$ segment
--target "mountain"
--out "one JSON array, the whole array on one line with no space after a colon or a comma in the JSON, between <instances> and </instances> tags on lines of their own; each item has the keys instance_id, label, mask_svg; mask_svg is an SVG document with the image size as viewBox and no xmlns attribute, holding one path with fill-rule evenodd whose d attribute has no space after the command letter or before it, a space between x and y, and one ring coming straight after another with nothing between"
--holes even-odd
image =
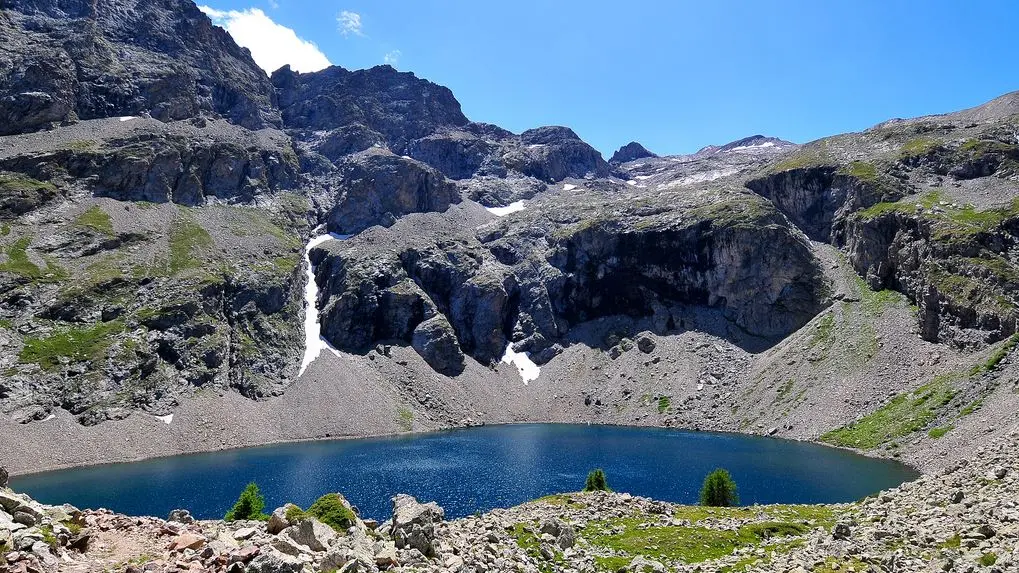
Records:
<instances>
[{"instance_id":1,"label":"mountain","mask_svg":"<svg viewBox=\"0 0 1019 573\"><path fill-rule=\"evenodd\" d=\"M1016 268L1019 97L1012 93L971 111L905 120L799 145L760 134L688 155L658 157L632 142L607 161L567 126L544 126L517 133L467 119L451 90L388 66L299 73L285 67L268 76L191 2L173 0L13 1L2 7L0 67L0 265L0 427L14 471L318 437L376 434L495 422L548 421L619 423L736 431L824 441L905 459L927 469L944 467L1000 434L1019 399L1012 389L1019 278Z\"/></svg>"},{"instance_id":2,"label":"mountain","mask_svg":"<svg viewBox=\"0 0 1019 573\"><path fill-rule=\"evenodd\" d=\"M649 151L638 142L633 141L621 147L614 153L609 162L612 164L624 163L638 159L653 157L657 157L657 155Z\"/></svg>"}]
</instances>

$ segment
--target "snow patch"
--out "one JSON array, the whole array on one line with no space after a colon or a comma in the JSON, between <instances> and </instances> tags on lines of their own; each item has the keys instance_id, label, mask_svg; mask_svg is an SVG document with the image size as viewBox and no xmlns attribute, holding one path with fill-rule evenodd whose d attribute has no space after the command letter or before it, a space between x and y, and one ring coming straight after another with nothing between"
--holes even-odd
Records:
<instances>
[{"instance_id":1,"label":"snow patch","mask_svg":"<svg viewBox=\"0 0 1019 573\"><path fill-rule=\"evenodd\" d=\"M120 122L124 122L136 119L136 116L123 116L118 118Z\"/></svg>"},{"instance_id":2,"label":"snow patch","mask_svg":"<svg viewBox=\"0 0 1019 573\"><path fill-rule=\"evenodd\" d=\"M318 286L315 280L314 269L310 259L310 253L311 249L329 240L347 240L353 235L341 235L332 233L317 236L310 239L305 249L306 283L304 291L305 309L304 329L306 336L305 350L298 376L302 375L306 369L319 355L323 349L328 349L335 355L339 356L339 352L328 343L321 335L321 326L317 310Z\"/></svg>"},{"instance_id":3,"label":"snow patch","mask_svg":"<svg viewBox=\"0 0 1019 573\"><path fill-rule=\"evenodd\" d=\"M51 414L47 416L43 421L47 421L52 420L56 418L56 416L55 414Z\"/></svg>"},{"instance_id":4,"label":"snow patch","mask_svg":"<svg viewBox=\"0 0 1019 573\"><path fill-rule=\"evenodd\" d=\"M573 190L577 188L577 186L572 184L564 184L563 186L563 190L565 191L569 191Z\"/></svg>"},{"instance_id":5,"label":"snow patch","mask_svg":"<svg viewBox=\"0 0 1019 573\"><path fill-rule=\"evenodd\" d=\"M515 365L525 385L539 377L540 371L540 367L531 360L528 353L524 352L515 352L511 343L509 343L503 356L501 362Z\"/></svg>"},{"instance_id":6,"label":"snow patch","mask_svg":"<svg viewBox=\"0 0 1019 573\"><path fill-rule=\"evenodd\" d=\"M504 207L486 207L486 210L495 215L501 217L516 212L521 211L525 209L524 200L518 200Z\"/></svg>"},{"instance_id":7,"label":"snow patch","mask_svg":"<svg viewBox=\"0 0 1019 573\"><path fill-rule=\"evenodd\" d=\"M736 151L752 149L758 149L771 147L776 146L774 142L769 141L760 144L740 146L734 147L728 150L729 152Z\"/></svg>"},{"instance_id":8,"label":"snow patch","mask_svg":"<svg viewBox=\"0 0 1019 573\"><path fill-rule=\"evenodd\" d=\"M639 180L645 180L649 179L653 177L652 175L638 175L634 177L634 179Z\"/></svg>"},{"instance_id":9,"label":"snow patch","mask_svg":"<svg viewBox=\"0 0 1019 573\"><path fill-rule=\"evenodd\" d=\"M168 425L171 424L174 416L173 414L167 414L169 415L161 416L155 416L155 418Z\"/></svg>"},{"instance_id":10,"label":"snow patch","mask_svg":"<svg viewBox=\"0 0 1019 573\"><path fill-rule=\"evenodd\" d=\"M631 180L626 181L627 184L631 186L636 186L637 184L637 182L636 181L631 179Z\"/></svg>"}]
</instances>

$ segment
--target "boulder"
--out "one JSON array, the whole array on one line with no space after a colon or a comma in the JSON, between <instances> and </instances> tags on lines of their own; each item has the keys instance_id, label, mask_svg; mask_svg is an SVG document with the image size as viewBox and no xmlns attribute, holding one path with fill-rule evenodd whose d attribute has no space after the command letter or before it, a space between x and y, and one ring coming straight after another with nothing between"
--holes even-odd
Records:
<instances>
[{"instance_id":1,"label":"boulder","mask_svg":"<svg viewBox=\"0 0 1019 573\"><path fill-rule=\"evenodd\" d=\"M665 573L666 569L664 565L660 562L646 558L642 556L636 556L630 563L627 570L634 573Z\"/></svg>"},{"instance_id":2,"label":"boulder","mask_svg":"<svg viewBox=\"0 0 1019 573\"><path fill-rule=\"evenodd\" d=\"M436 371L451 376L459 375L465 369L465 357L459 345L452 327L447 319L441 315L437 315L420 323L414 330L411 342L413 347L422 358Z\"/></svg>"},{"instance_id":3,"label":"boulder","mask_svg":"<svg viewBox=\"0 0 1019 573\"><path fill-rule=\"evenodd\" d=\"M656 347L656 340L650 335L645 333L637 337L637 346L640 351L646 354L648 354L654 351Z\"/></svg>"},{"instance_id":4,"label":"boulder","mask_svg":"<svg viewBox=\"0 0 1019 573\"><path fill-rule=\"evenodd\" d=\"M296 543L307 547L314 551L319 552L327 550L335 541L338 537L336 532L329 526L321 522L314 518L309 517L287 528L282 534L288 537Z\"/></svg>"},{"instance_id":5,"label":"boulder","mask_svg":"<svg viewBox=\"0 0 1019 573\"><path fill-rule=\"evenodd\" d=\"M281 532L293 524L288 520L287 513L292 509L300 509L292 503L288 503L283 506L275 509L270 516L266 526L268 533L275 535Z\"/></svg>"},{"instance_id":6,"label":"boulder","mask_svg":"<svg viewBox=\"0 0 1019 573\"><path fill-rule=\"evenodd\" d=\"M171 543L169 547L170 551L182 551L185 549L190 549L195 550L200 548L206 543L206 539L204 536L188 532L177 536Z\"/></svg>"},{"instance_id":7,"label":"boulder","mask_svg":"<svg viewBox=\"0 0 1019 573\"><path fill-rule=\"evenodd\" d=\"M12 517L14 522L22 524L31 527L37 525L38 521L32 513L20 510L15 511Z\"/></svg>"},{"instance_id":8,"label":"boulder","mask_svg":"<svg viewBox=\"0 0 1019 573\"><path fill-rule=\"evenodd\" d=\"M252 537L257 533L257 529L253 527L246 527L236 530L233 534L233 538L238 541L250 539Z\"/></svg>"},{"instance_id":9,"label":"boulder","mask_svg":"<svg viewBox=\"0 0 1019 573\"><path fill-rule=\"evenodd\" d=\"M195 520L191 515L189 511L185 509L174 509L169 514L167 521L187 524L191 524L195 522Z\"/></svg>"},{"instance_id":10,"label":"boulder","mask_svg":"<svg viewBox=\"0 0 1019 573\"><path fill-rule=\"evenodd\" d=\"M246 573L302 573L304 566L304 562L296 557L285 555L272 549L267 548L251 560L245 570Z\"/></svg>"},{"instance_id":11,"label":"boulder","mask_svg":"<svg viewBox=\"0 0 1019 573\"><path fill-rule=\"evenodd\" d=\"M0 467L0 488L9 488L9 474L5 467Z\"/></svg>"},{"instance_id":12,"label":"boulder","mask_svg":"<svg viewBox=\"0 0 1019 573\"><path fill-rule=\"evenodd\" d=\"M832 535L833 539L842 539L840 540L849 539L851 532L849 524L844 522L840 522L835 525L833 529Z\"/></svg>"},{"instance_id":13,"label":"boulder","mask_svg":"<svg viewBox=\"0 0 1019 573\"><path fill-rule=\"evenodd\" d=\"M392 534L397 548L412 548L417 550L427 557L433 557L436 553L435 546L434 524L442 522L444 518L444 510L434 502L423 504L418 502L414 497L402 494L392 497L393 509L393 521Z\"/></svg>"},{"instance_id":14,"label":"boulder","mask_svg":"<svg viewBox=\"0 0 1019 573\"><path fill-rule=\"evenodd\" d=\"M576 533L573 527L565 523L561 529L556 541L557 545L564 550L573 547L576 542Z\"/></svg>"}]
</instances>

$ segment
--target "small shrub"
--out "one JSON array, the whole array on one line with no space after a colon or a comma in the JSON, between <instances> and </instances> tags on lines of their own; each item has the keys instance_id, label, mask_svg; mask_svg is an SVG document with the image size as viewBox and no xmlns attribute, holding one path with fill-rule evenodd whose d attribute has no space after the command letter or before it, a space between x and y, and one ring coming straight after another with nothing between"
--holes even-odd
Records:
<instances>
[{"instance_id":1,"label":"small shrub","mask_svg":"<svg viewBox=\"0 0 1019 573\"><path fill-rule=\"evenodd\" d=\"M225 521L250 520L267 520L269 516L263 513L265 502L256 483L250 482L246 487L235 504L232 509L227 512L224 518Z\"/></svg>"},{"instance_id":2,"label":"small shrub","mask_svg":"<svg viewBox=\"0 0 1019 573\"><path fill-rule=\"evenodd\" d=\"M352 526L353 526L356 520L356 516L353 512L347 505L343 497L337 493L330 493L321 497L312 504L305 513L316 518L339 532L344 532Z\"/></svg>"},{"instance_id":3,"label":"small shrub","mask_svg":"<svg viewBox=\"0 0 1019 573\"><path fill-rule=\"evenodd\" d=\"M738 505L737 486L727 470L719 468L713 471L705 478L700 495L700 504L704 506L719 507L728 507Z\"/></svg>"},{"instance_id":4,"label":"small shrub","mask_svg":"<svg viewBox=\"0 0 1019 573\"><path fill-rule=\"evenodd\" d=\"M997 560L997 556L994 552L989 552L983 554L979 559L979 563L983 566L990 567L996 564Z\"/></svg>"},{"instance_id":5,"label":"small shrub","mask_svg":"<svg viewBox=\"0 0 1019 573\"><path fill-rule=\"evenodd\" d=\"M300 521L306 518L307 514L299 507L294 504L287 508L285 515L287 522L294 523Z\"/></svg>"},{"instance_id":6,"label":"small shrub","mask_svg":"<svg viewBox=\"0 0 1019 573\"><path fill-rule=\"evenodd\" d=\"M601 468L590 471L587 477L583 491L587 492L598 491L611 491L607 484L606 476L603 470Z\"/></svg>"}]
</instances>

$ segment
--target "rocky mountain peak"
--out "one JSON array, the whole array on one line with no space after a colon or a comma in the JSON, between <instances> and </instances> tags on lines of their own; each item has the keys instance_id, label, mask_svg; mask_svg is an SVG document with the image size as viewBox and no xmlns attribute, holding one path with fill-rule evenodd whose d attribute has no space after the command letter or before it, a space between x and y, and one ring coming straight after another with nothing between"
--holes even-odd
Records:
<instances>
[{"instance_id":1,"label":"rocky mountain peak","mask_svg":"<svg viewBox=\"0 0 1019 573\"><path fill-rule=\"evenodd\" d=\"M238 46L224 29L215 26L192 2L185 0L148 0L126 3L112 0L43 2L35 0L16 0L4 3L7 17L0 20L0 35L5 49L0 54L0 135L36 131L53 123L106 117L147 115L166 121L206 116L223 117L236 124L253 129L280 125L280 115L273 105L273 89L264 72L255 64L248 51Z\"/></svg>"},{"instance_id":2,"label":"rocky mountain peak","mask_svg":"<svg viewBox=\"0 0 1019 573\"><path fill-rule=\"evenodd\" d=\"M270 79L276 89L285 127L293 129L330 130L359 124L378 134L395 151L401 151L409 141L423 137L442 129L463 126L470 122L461 111L460 104L449 89L417 77L412 72L399 72L387 64L368 69L351 71L336 65L316 72L298 73L286 66L274 72Z\"/></svg>"},{"instance_id":3,"label":"rocky mountain peak","mask_svg":"<svg viewBox=\"0 0 1019 573\"><path fill-rule=\"evenodd\" d=\"M631 142L619 148L610 158L609 163L614 164L624 163L638 159L654 157L659 157L648 150L642 145L635 141Z\"/></svg>"},{"instance_id":4,"label":"rocky mountain peak","mask_svg":"<svg viewBox=\"0 0 1019 573\"><path fill-rule=\"evenodd\" d=\"M770 153L784 151L796 147L794 143L777 138L757 134L747 137L719 146L711 145L702 148L694 155L703 156L730 152L757 153Z\"/></svg>"}]
</instances>

